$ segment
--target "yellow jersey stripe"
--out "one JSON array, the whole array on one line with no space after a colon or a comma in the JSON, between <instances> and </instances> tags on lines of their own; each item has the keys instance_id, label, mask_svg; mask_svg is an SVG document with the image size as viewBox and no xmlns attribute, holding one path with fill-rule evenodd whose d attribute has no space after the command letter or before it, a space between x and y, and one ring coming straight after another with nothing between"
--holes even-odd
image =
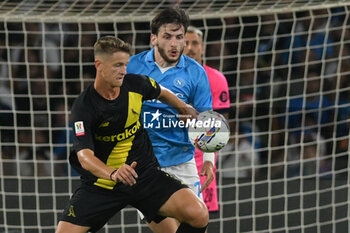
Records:
<instances>
[{"instance_id":1,"label":"yellow jersey stripe","mask_svg":"<svg viewBox=\"0 0 350 233\"><path fill-rule=\"evenodd\" d=\"M113 167L117 169L124 165L127 160L128 154L132 147L135 136L133 136L123 141L117 143L115 147L113 148L111 153L108 158L106 164ZM137 122L134 128L138 131L140 124L139 120L142 104L142 95L138 93L133 92L129 92L129 96L128 115L124 128L126 128ZM94 184L103 188L111 189L115 186L116 182L109 180L99 178Z\"/></svg>"},{"instance_id":2,"label":"yellow jersey stripe","mask_svg":"<svg viewBox=\"0 0 350 233\"><path fill-rule=\"evenodd\" d=\"M140 116L142 104L142 98L143 96L141 94L133 92L129 92L129 100L128 113L128 117L126 122L125 127L126 128L138 121Z\"/></svg>"}]
</instances>

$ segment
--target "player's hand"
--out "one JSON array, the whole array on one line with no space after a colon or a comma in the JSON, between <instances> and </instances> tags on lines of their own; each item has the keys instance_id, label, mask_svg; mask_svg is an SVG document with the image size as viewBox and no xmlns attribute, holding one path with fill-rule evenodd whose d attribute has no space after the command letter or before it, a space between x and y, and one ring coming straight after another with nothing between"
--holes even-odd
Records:
<instances>
[{"instance_id":1,"label":"player's hand","mask_svg":"<svg viewBox=\"0 0 350 233\"><path fill-rule=\"evenodd\" d=\"M204 182L201 186L200 192L203 192L210 184L214 179L213 165L212 162L208 161L205 161L201 170L200 176L206 176L206 180Z\"/></svg>"},{"instance_id":2,"label":"player's hand","mask_svg":"<svg viewBox=\"0 0 350 233\"><path fill-rule=\"evenodd\" d=\"M186 107L182 109L181 108L181 112L179 112L179 117L181 121L182 119L185 123L187 120L196 119L198 115L199 114L197 110L192 107L191 105L187 104L186 103Z\"/></svg>"},{"instance_id":3,"label":"player's hand","mask_svg":"<svg viewBox=\"0 0 350 233\"><path fill-rule=\"evenodd\" d=\"M135 160L131 165L125 164L117 170L113 176L113 180L122 182L123 184L131 186L135 184L136 184L136 180L138 177L138 176L134 169L136 167L137 163Z\"/></svg>"}]
</instances>

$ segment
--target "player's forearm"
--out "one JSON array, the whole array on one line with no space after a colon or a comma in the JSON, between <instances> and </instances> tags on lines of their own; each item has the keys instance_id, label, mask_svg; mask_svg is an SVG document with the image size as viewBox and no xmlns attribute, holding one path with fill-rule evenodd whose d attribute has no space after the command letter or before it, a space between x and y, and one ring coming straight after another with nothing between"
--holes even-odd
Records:
<instances>
[{"instance_id":1,"label":"player's forearm","mask_svg":"<svg viewBox=\"0 0 350 233\"><path fill-rule=\"evenodd\" d=\"M97 177L108 180L110 179L110 175L115 169L112 167L110 167L105 164L95 156L93 151L89 149L83 149L78 152L78 158L80 163L83 168L91 173Z\"/></svg>"},{"instance_id":2,"label":"player's forearm","mask_svg":"<svg viewBox=\"0 0 350 233\"><path fill-rule=\"evenodd\" d=\"M159 96L158 99L162 102L176 109L180 114L184 112L185 108L187 107L186 103L185 103L178 98L175 94L168 89L164 87L161 86L161 91Z\"/></svg>"},{"instance_id":3,"label":"player's forearm","mask_svg":"<svg viewBox=\"0 0 350 233\"><path fill-rule=\"evenodd\" d=\"M187 104L180 99L168 89L161 86L161 92L158 98L162 102L171 106L177 110L180 116L178 117L182 120L186 121L187 119L191 119L195 118L198 114L198 113L191 105Z\"/></svg>"}]
</instances>

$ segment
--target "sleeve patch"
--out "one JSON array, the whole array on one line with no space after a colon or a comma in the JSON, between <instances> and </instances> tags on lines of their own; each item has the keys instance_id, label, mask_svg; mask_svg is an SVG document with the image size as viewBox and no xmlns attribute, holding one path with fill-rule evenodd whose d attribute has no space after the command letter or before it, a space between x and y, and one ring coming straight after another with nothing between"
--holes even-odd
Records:
<instances>
[{"instance_id":1,"label":"sleeve patch","mask_svg":"<svg viewBox=\"0 0 350 233\"><path fill-rule=\"evenodd\" d=\"M222 102L227 102L228 100L228 93L226 91L222 91L220 95L220 97L219 97Z\"/></svg>"},{"instance_id":2,"label":"sleeve patch","mask_svg":"<svg viewBox=\"0 0 350 233\"><path fill-rule=\"evenodd\" d=\"M83 121L78 121L74 123L75 133L76 136L81 136L85 135L84 124L83 126Z\"/></svg>"},{"instance_id":3,"label":"sleeve patch","mask_svg":"<svg viewBox=\"0 0 350 233\"><path fill-rule=\"evenodd\" d=\"M149 79L150 81L152 86L156 89L157 89L156 81L154 79L150 78Z\"/></svg>"}]
</instances>

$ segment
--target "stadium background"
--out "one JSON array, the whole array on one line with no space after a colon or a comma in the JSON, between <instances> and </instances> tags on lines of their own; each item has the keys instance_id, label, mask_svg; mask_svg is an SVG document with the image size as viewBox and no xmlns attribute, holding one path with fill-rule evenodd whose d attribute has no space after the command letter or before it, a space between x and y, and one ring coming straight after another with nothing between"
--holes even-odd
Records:
<instances>
[{"instance_id":1,"label":"stadium background","mask_svg":"<svg viewBox=\"0 0 350 233\"><path fill-rule=\"evenodd\" d=\"M192 23L204 31L206 45L205 63L223 72L229 82L231 103L230 121L232 130L231 143L220 153L217 171L220 211L212 213L208 233L251 232L349 232L349 120L350 112L349 41L349 1L310 0L260 1L193 1L114 1L98 0L94 1L72 0L11 1L7 0L0 3L0 129L1 136L0 199L0 232L54 232L58 217L78 181L78 176L67 164L67 156L71 142L71 131L69 127L69 110L74 99L94 78L93 56L92 45L99 36L113 34L131 43L137 53L149 48L149 22L156 12L167 6L178 4L189 13ZM134 210L129 208L113 218L101 232L150 232L144 224L140 222Z\"/></svg>"}]
</instances>

